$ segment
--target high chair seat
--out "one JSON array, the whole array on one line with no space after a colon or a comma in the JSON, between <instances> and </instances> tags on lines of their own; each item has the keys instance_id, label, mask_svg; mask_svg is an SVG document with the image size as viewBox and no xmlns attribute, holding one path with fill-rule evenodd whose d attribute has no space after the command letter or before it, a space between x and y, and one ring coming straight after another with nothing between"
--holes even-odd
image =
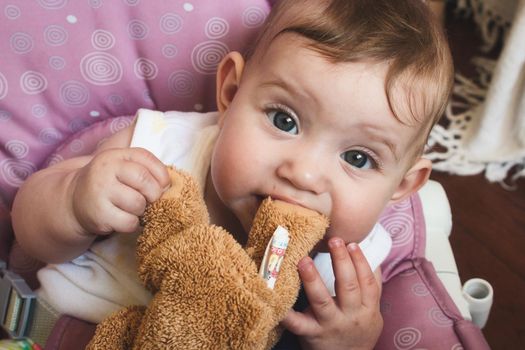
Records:
<instances>
[{"instance_id":1,"label":"high chair seat","mask_svg":"<svg viewBox=\"0 0 525 350\"><path fill-rule=\"evenodd\" d=\"M10 224L9 209L17 189L32 172L70 157L91 153L101 140L129 124L137 108L210 111L214 109L214 71L221 57L229 50L243 50L254 38L270 8L272 1L260 0L241 0L224 4L219 1L205 0L174 1L170 0L145 1L139 0L102 1L39 0L35 1L13 0L0 5L3 27L0 33L0 168L0 258L8 262L8 267L23 276L32 288L38 287L34 272L43 265L27 257L14 240ZM394 243L392 252L382 266L384 282L381 309L384 319L384 329L376 349L441 348L488 348L480 331L468 319L468 312L461 298L461 286L448 238L451 226L450 208L442 187L431 181L420 193L384 211L380 221L392 236ZM64 315L58 322L47 344L46 349L81 348L89 339L95 326Z\"/></svg>"}]
</instances>

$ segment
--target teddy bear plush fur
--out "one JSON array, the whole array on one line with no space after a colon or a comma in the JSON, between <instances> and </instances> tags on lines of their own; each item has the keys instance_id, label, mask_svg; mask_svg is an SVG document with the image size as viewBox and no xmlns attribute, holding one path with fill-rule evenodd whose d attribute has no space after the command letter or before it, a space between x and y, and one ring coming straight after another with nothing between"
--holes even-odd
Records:
<instances>
[{"instance_id":1,"label":"teddy bear plush fur","mask_svg":"<svg viewBox=\"0 0 525 350\"><path fill-rule=\"evenodd\" d=\"M270 349L281 335L279 323L296 300L300 285L296 265L301 258L308 254L323 235L328 225L327 218L310 210L277 200L265 199L258 210L245 247L241 246L229 233L219 226L210 225L207 210L197 185L189 175L169 168L172 181L172 187L157 201L148 207L143 217L144 228L137 244L138 274L145 286L152 292L153 298L148 306L130 306L111 315L99 325L87 349ZM286 227L290 235L290 240L274 289L270 289L258 272L267 245L278 224Z\"/></svg>"}]
</instances>

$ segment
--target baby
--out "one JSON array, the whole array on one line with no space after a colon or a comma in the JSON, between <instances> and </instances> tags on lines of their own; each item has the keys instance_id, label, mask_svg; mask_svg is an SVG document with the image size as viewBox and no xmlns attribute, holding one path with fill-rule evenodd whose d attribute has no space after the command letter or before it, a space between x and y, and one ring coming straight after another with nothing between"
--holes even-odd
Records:
<instances>
[{"instance_id":1,"label":"baby","mask_svg":"<svg viewBox=\"0 0 525 350\"><path fill-rule=\"evenodd\" d=\"M380 261L369 265L357 243L369 240L372 234L383 237L376 223L385 207L408 197L426 183L431 170L431 162L421 157L429 131L444 111L452 83L452 61L441 27L421 0L281 0L275 5L253 50L245 57L233 51L222 60L217 72L217 112L203 114L139 110L135 123L106 140L92 155L70 159L33 174L19 190L13 206L13 225L17 239L26 251L51 265L40 271L41 295L60 311L97 322L120 306L147 303L150 297L137 280L133 252L140 217L146 205L158 199L169 184L165 163L188 170L200 181L212 223L225 227L243 244L256 211L263 198L269 196L323 213L330 218L330 226L315 252L329 252L333 267L334 286L324 282L311 257L305 257L299 262L298 269L309 304L306 312L291 311L281 324L298 336L303 347L315 349L373 348L381 330L382 321L379 311L380 287Z\"/></svg>"}]
</instances>

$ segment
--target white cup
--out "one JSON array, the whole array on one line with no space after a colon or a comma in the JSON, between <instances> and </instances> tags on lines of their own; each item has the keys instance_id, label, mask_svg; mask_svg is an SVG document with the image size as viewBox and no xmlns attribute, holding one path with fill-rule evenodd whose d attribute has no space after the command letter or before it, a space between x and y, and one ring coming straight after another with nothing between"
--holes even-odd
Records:
<instances>
[{"instance_id":1,"label":"white cup","mask_svg":"<svg viewBox=\"0 0 525 350\"><path fill-rule=\"evenodd\" d=\"M469 305L469 310L472 317L472 322L478 326L481 330L485 326L488 318L493 301L493 289L489 282L483 279L477 278L473 278L465 282L462 289L463 296Z\"/></svg>"}]
</instances>

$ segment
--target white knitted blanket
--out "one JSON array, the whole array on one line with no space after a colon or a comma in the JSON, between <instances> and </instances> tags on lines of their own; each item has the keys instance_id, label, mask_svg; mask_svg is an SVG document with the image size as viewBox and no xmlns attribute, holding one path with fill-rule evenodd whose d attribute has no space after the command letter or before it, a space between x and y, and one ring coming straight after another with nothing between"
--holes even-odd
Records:
<instances>
[{"instance_id":1,"label":"white knitted blanket","mask_svg":"<svg viewBox=\"0 0 525 350\"><path fill-rule=\"evenodd\" d=\"M512 183L516 178L525 176L525 0L460 0L458 8L469 10L482 32L486 50L490 49L496 42L500 35L504 35L504 46L498 61L492 61L478 56L474 61L480 72L479 81L475 83L461 75L457 75L451 104L446 116L450 122L449 127L436 126L432 131L429 143L431 150L427 156L434 161L434 169L456 174L467 175L483 172L488 180ZM460 113L452 113L453 106L465 110Z\"/></svg>"}]
</instances>

